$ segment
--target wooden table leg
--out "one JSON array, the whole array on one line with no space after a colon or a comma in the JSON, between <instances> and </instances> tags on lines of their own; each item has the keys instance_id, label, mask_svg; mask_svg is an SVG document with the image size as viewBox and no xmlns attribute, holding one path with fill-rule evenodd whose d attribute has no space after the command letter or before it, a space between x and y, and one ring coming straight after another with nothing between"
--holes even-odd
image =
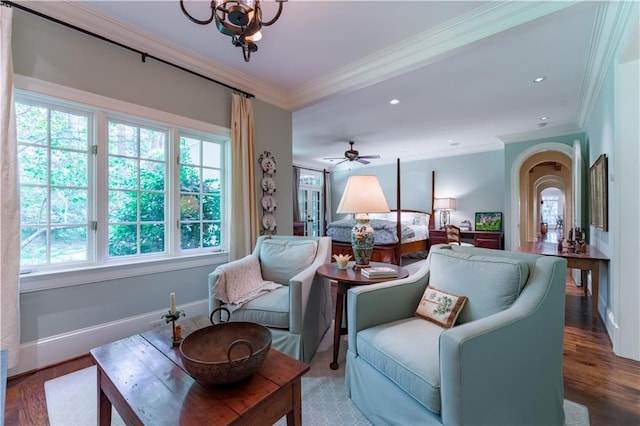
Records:
<instances>
[{"instance_id":1,"label":"wooden table leg","mask_svg":"<svg viewBox=\"0 0 640 426\"><path fill-rule=\"evenodd\" d=\"M595 259L592 263L591 270L592 295L592 311L593 321L596 323L599 315L598 313L599 281L599 261ZM585 282L585 288L587 287Z\"/></svg>"},{"instance_id":2,"label":"wooden table leg","mask_svg":"<svg viewBox=\"0 0 640 426\"><path fill-rule=\"evenodd\" d=\"M334 319L334 330L333 353L333 359L329 366L333 370L338 369L338 357L340 342L342 331L342 317L346 296L347 287L344 283L338 282L336 302L336 307Z\"/></svg>"},{"instance_id":3,"label":"wooden table leg","mask_svg":"<svg viewBox=\"0 0 640 426\"><path fill-rule=\"evenodd\" d=\"M291 412L287 413L287 426L302 426L302 412L301 389L301 379L299 378L292 383L292 396L293 400L292 402L293 408Z\"/></svg>"},{"instance_id":4,"label":"wooden table leg","mask_svg":"<svg viewBox=\"0 0 640 426\"><path fill-rule=\"evenodd\" d=\"M101 377L102 373L98 367L97 372L97 379L98 401L98 425L103 426L110 426L111 424L112 405L106 394L104 392L101 385L102 381Z\"/></svg>"}]
</instances>

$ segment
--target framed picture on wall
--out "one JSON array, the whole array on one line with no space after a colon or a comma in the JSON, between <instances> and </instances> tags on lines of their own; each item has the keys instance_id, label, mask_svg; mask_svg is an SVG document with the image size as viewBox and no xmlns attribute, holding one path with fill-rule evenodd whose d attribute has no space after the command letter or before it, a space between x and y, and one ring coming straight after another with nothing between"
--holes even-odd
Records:
<instances>
[{"instance_id":1,"label":"framed picture on wall","mask_svg":"<svg viewBox=\"0 0 640 426\"><path fill-rule=\"evenodd\" d=\"M590 194L590 207L591 225L597 229L603 231L608 231L608 165L606 154L601 154L590 168L590 180L589 184Z\"/></svg>"}]
</instances>

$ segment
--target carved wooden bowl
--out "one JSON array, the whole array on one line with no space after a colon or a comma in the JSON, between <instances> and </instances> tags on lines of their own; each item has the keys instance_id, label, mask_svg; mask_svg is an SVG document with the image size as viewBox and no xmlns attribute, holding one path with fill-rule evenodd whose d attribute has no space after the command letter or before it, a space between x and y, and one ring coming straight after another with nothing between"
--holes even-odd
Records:
<instances>
[{"instance_id":1,"label":"carved wooden bowl","mask_svg":"<svg viewBox=\"0 0 640 426\"><path fill-rule=\"evenodd\" d=\"M271 332L265 327L257 323L245 322L227 322L209 326L198 330L188 335L180 344L180 352L185 369L198 382L206 385L232 383L245 379L256 371L264 362L270 349L272 340ZM210 314L212 319L216 310Z\"/></svg>"}]
</instances>

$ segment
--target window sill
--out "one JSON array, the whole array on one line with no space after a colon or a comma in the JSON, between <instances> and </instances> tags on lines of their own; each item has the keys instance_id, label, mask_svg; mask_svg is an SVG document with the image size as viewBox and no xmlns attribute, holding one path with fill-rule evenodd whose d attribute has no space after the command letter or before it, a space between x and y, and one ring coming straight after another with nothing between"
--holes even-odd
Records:
<instances>
[{"instance_id":1,"label":"window sill","mask_svg":"<svg viewBox=\"0 0 640 426\"><path fill-rule=\"evenodd\" d=\"M20 276L20 293L26 293L57 288L80 285L125 278L206 266L212 267L228 262L228 252L210 253L172 258L153 259L136 263L117 263L71 270L39 272L24 274Z\"/></svg>"}]
</instances>

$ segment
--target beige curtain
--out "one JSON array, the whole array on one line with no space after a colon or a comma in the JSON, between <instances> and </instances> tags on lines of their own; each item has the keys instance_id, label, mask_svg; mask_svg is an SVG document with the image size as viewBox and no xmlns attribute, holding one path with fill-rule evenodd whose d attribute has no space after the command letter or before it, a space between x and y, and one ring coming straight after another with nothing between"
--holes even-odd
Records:
<instances>
[{"instance_id":1,"label":"beige curtain","mask_svg":"<svg viewBox=\"0 0 640 426\"><path fill-rule=\"evenodd\" d=\"M231 260L239 259L251 253L258 236L258 208L257 204L255 138L253 106L251 100L247 98L234 93L232 97L231 160L232 199L230 225L231 226L229 251Z\"/></svg>"},{"instance_id":2,"label":"beige curtain","mask_svg":"<svg viewBox=\"0 0 640 426\"><path fill-rule=\"evenodd\" d=\"M18 182L17 151L15 117L13 93L13 71L11 42L13 9L6 7L0 7L0 60L1 64L0 77L0 172L0 239L0 322L1 336L0 349L9 351L8 367L11 368L17 365L18 359L20 339L19 282L20 242L20 212Z\"/></svg>"}]
</instances>

